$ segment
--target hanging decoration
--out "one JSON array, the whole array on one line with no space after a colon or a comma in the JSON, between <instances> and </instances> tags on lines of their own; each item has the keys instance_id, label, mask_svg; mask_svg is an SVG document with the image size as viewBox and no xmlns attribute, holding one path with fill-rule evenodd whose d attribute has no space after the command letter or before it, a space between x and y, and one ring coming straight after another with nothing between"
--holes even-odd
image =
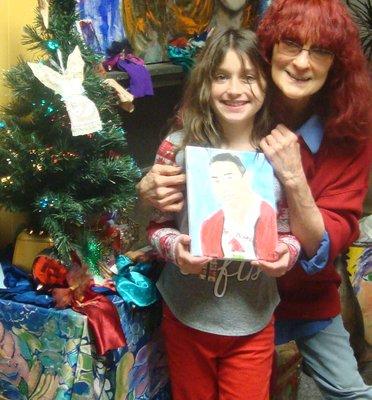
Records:
<instances>
[{"instance_id":1,"label":"hanging decoration","mask_svg":"<svg viewBox=\"0 0 372 400\"><path fill-rule=\"evenodd\" d=\"M38 0L38 6L40 14L42 18L45 29L48 29L49 27L49 4L48 0Z\"/></svg>"},{"instance_id":2,"label":"hanging decoration","mask_svg":"<svg viewBox=\"0 0 372 400\"><path fill-rule=\"evenodd\" d=\"M103 249L102 247L102 243L93 237L89 237L86 243L84 251L84 260L88 267L89 271L93 277L100 278L101 276L99 266L99 262L102 258L102 253Z\"/></svg>"},{"instance_id":3,"label":"hanging decoration","mask_svg":"<svg viewBox=\"0 0 372 400\"><path fill-rule=\"evenodd\" d=\"M84 62L81 56L80 50L77 45L74 50L68 57L66 70L63 65L61 51L57 49L58 57L60 61L60 67L62 74L41 63L28 63L36 78L40 80L45 86L51 89L57 94L61 95L62 99L65 103L68 114L70 119L72 135L76 136L89 134L98 131L102 130L102 123L96 106L85 94L83 85L84 77Z\"/></svg>"},{"instance_id":4,"label":"hanging decoration","mask_svg":"<svg viewBox=\"0 0 372 400\"><path fill-rule=\"evenodd\" d=\"M110 78L111 79L105 79L104 82L105 83L114 89L119 99L120 103L120 107L126 111L130 112L130 113L134 111L134 103L133 105L134 96L126 90L115 80Z\"/></svg>"},{"instance_id":5,"label":"hanging decoration","mask_svg":"<svg viewBox=\"0 0 372 400\"><path fill-rule=\"evenodd\" d=\"M45 46L48 50L55 51L59 48L59 44L56 41L52 40L48 40L45 42Z\"/></svg>"}]
</instances>

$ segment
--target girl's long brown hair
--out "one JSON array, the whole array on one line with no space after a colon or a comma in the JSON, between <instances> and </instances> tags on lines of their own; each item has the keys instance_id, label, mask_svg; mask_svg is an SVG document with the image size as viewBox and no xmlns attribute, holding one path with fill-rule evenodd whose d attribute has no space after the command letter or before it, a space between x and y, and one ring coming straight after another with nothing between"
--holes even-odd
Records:
<instances>
[{"instance_id":1,"label":"girl's long brown hair","mask_svg":"<svg viewBox=\"0 0 372 400\"><path fill-rule=\"evenodd\" d=\"M270 74L268 66L259 53L256 36L252 31L240 29L227 28L225 29L216 29L212 32L198 58L195 66L190 74L179 110L177 122L177 128L182 128L185 133L185 136L182 147L188 144L195 144L220 147L222 140L222 132L212 108L210 100L211 94L211 86L217 69L221 64L228 50L234 50L240 57L243 65L243 58L247 56L257 71L258 76L262 77L267 82L265 99L261 108L255 117L252 135L252 144L257 145L260 139L270 133L272 126L269 109L272 87ZM257 83L262 86L260 78Z\"/></svg>"}]
</instances>

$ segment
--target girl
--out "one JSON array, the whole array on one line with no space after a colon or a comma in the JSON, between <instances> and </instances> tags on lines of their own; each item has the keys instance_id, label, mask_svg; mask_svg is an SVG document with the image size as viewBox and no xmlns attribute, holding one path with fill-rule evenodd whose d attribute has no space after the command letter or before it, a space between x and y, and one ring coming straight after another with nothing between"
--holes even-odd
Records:
<instances>
[{"instance_id":1,"label":"girl","mask_svg":"<svg viewBox=\"0 0 372 400\"><path fill-rule=\"evenodd\" d=\"M299 247L295 238L289 234L281 232L277 249L278 259L274 262L260 261L261 270L247 263L226 262L214 271L216 275L223 274L228 281L223 297L214 295L215 282L199 277L210 258L192 256L189 251L190 238L187 234L186 212L185 207L175 218L173 214L158 213L148 227L149 240L161 255L168 261L159 279L158 286L165 302L162 328L164 333L169 363L173 400L184 400L265 400L269 398L269 382L271 373L273 350L273 312L279 301L274 276L281 275L293 265L299 252ZM229 29L212 32L190 77L181 108L182 131L174 132L164 140L158 151L155 163L183 166L183 148L188 143L218 147L224 149L256 151L263 134L269 131L270 124L265 96L270 90L264 63L258 52L255 34L249 31Z\"/></svg>"}]
</instances>

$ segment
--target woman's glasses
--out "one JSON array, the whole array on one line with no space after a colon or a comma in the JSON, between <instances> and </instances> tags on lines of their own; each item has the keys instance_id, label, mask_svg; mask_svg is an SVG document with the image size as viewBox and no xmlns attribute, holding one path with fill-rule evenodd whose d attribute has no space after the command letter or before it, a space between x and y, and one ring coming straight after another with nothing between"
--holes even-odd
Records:
<instances>
[{"instance_id":1,"label":"woman's glasses","mask_svg":"<svg viewBox=\"0 0 372 400\"><path fill-rule=\"evenodd\" d=\"M310 59L314 62L321 63L332 61L334 57L334 53L328 50L320 48L312 47L309 49L304 48L299 44L295 42L288 40L281 40L278 44L278 51L284 55L292 57L296 57L303 51L308 51Z\"/></svg>"}]
</instances>

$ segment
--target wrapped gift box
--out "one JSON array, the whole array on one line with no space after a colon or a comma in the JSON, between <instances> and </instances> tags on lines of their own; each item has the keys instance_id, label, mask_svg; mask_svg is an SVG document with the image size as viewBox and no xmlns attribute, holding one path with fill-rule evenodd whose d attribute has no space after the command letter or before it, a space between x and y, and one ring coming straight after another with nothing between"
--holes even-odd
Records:
<instances>
[{"instance_id":1,"label":"wrapped gift box","mask_svg":"<svg viewBox=\"0 0 372 400\"><path fill-rule=\"evenodd\" d=\"M103 358L96 355L93 341L88 329L87 317L68 309L64 310L50 309L0 299L0 399L15 400L65 400L69 399L80 400L165 400L169 399L167 367L162 343L158 330L160 319L160 304L142 310L134 309L116 295L110 298L117 307L127 342L127 347L108 352Z\"/></svg>"}]
</instances>

